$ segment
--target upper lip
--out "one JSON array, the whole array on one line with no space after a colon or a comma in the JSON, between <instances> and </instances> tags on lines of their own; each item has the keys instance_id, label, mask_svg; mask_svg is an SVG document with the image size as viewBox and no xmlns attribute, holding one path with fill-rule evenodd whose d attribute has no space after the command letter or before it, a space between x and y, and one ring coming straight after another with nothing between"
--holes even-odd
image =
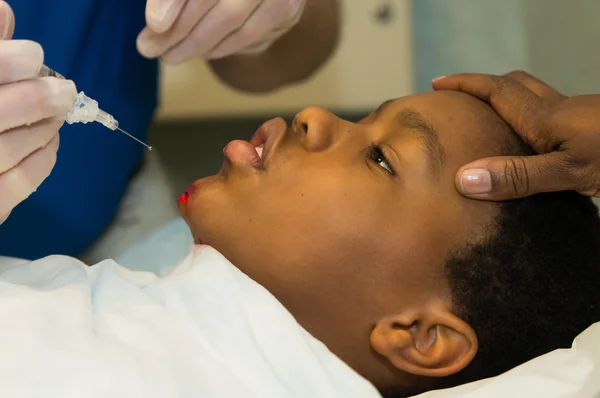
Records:
<instances>
[{"instance_id":1,"label":"upper lip","mask_svg":"<svg viewBox=\"0 0 600 398\"><path fill-rule=\"evenodd\" d=\"M263 168L267 160L270 152L278 136L285 132L287 129L287 124L281 119L272 119L262 124L257 130L251 139L251 144L257 147L263 146L263 151L261 157L261 165ZM282 129L276 129L273 125L278 123L281 123Z\"/></svg>"}]
</instances>

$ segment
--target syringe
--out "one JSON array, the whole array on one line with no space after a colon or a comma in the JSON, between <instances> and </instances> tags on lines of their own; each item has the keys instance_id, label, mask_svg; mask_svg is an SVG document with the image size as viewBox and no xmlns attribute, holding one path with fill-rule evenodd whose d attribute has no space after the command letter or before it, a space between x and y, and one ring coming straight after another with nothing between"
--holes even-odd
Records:
<instances>
[{"instance_id":1,"label":"syringe","mask_svg":"<svg viewBox=\"0 0 600 398\"><path fill-rule=\"evenodd\" d=\"M100 123L104 126L111 130L118 130L143 145L149 150L153 148L120 128L117 120L111 115L99 108L98 102L86 96L83 91L78 94L74 103L67 114L66 121L68 124L79 123L86 123L95 121ZM66 79L62 75L44 65L43 64L38 74L39 77L46 77L46 76Z\"/></svg>"}]
</instances>

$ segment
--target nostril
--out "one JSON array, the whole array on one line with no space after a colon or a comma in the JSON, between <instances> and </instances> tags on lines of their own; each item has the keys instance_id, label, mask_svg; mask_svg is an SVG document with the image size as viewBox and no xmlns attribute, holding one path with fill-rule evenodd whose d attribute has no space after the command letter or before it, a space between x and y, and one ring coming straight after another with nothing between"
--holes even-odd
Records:
<instances>
[{"instance_id":1,"label":"nostril","mask_svg":"<svg viewBox=\"0 0 600 398\"><path fill-rule=\"evenodd\" d=\"M308 124L306 120L303 116L302 114L297 114L292 122L292 128L296 133L301 134L307 135L308 133Z\"/></svg>"},{"instance_id":2,"label":"nostril","mask_svg":"<svg viewBox=\"0 0 600 398\"><path fill-rule=\"evenodd\" d=\"M297 133L301 133L305 135L309 134L308 133L308 124L306 120L298 114L294 119L292 124L293 128L296 132Z\"/></svg>"},{"instance_id":3,"label":"nostril","mask_svg":"<svg viewBox=\"0 0 600 398\"><path fill-rule=\"evenodd\" d=\"M300 122L299 125L301 129L302 132L306 135L308 132L308 125L305 123Z\"/></svg>"}]
</instances>

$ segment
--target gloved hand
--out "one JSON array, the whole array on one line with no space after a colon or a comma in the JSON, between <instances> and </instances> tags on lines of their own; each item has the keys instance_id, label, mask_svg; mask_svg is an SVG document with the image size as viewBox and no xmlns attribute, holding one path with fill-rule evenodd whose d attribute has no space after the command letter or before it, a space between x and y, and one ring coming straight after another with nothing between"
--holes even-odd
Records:
<instances>
[{"instance_id":1,"label":"gloved hand","mask_svg":"<svg viewBox=\"0 0 600 398\"><path fill-rule=\"evenodd\" d=\"M0 0L0 101L0 222L4 221L14 207L33 193L50 173L55 163L59 141L58 130L62 125L67 112L74 101L77 93L73 82L51 78L33 79L43 64L43 51L39 44L29 41L11 40L14 29L14 14L6 2Z\"/></svg>"},{"instance_id":2,"label":"gloved hand","mask_svg":"<svg viewBox=\"0 0 600 398\"><path fill-rule=\"evenodd\" d=\"M591 95L567 97L533 76L519 71L500 76L481 74L459 74L434 80L433 86L437 90L458 90L475 96L489 103L520 137L540 155L527 157L510 156L481 159L464 166L456 173L456 188L464 195L474 199L499 200L523 197L541 192L575 190L587 196L600 197L600 95Z\"/></svg>"},{"instance_id":3,"label":"gloved hand","mask_svg":"<svg viewBox=\"0 0 600 398\"><path fill-rule=\"evenodd\" d=\"M150 58L160 57L164 62L178 64L192 57L199 57L207 59L215 59L238 53L258 53L265 50L280 37L298 23L303 12L306 0L148 0L146 10L147 25L138 37L137 44L139 52L144 56Z\"/></svg>"}]
</instances>

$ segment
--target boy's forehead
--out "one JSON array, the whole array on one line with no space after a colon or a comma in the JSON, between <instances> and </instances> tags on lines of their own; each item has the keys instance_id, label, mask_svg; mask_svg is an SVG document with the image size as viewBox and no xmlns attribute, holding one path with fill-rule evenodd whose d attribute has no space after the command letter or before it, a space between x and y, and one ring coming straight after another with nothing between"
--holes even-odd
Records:
<instances>
[{"instance_id":1,"label":"boy's forehead","mask_svg":"<svg viewBox=\"0 0 600 398\"><path fill-rule=\"evenodd\" d=\"M399 116L405 115L407 111L416 112L434 131L441 147L448 155L449 165L451 169L481 157L502 155L500 150L511 131L508 127L490 106L474 97L463 93L451 91L435 91L386 101L381 105L376 113L378 121L390 126L396 126ZM390 131L395 131L390 127Z\"/></svg>"},{"instance_id":2,"label":"boy's forehead","mask_svg":"<svg viewBox=\"0 0 600 398\"><path fill-rule=\"evenodd\" d=\"M414 109L418 111L429 120L441 122L446 121L456 120L473 123L482 122L485 117L494 114L493 110L486 104L479 100L469 95L463 93L451 91L437 91L402 97L386 101L379 107L379 111L392 114L396 114L406 108Z\"/></svg>"},{"instance_id":3,"label":"boy's forehead","mask_svg":"<svg viewBox=\"0 0 600 398\"><path fill-rule=\"evenodd\" d=\"M443 144L451 142L469 141L473 145L480 141L487 146L498 147L499 139L503 140L507 137L500 133L511 131L508 127L493 110L490 106L476 98L463 93L451 91L436 91L421 94L408 96L384 102L380 107L379 114L385 119L391 120L408 109L418 112L437 132L440 140Z\"/></svg>"}]
</instances>

